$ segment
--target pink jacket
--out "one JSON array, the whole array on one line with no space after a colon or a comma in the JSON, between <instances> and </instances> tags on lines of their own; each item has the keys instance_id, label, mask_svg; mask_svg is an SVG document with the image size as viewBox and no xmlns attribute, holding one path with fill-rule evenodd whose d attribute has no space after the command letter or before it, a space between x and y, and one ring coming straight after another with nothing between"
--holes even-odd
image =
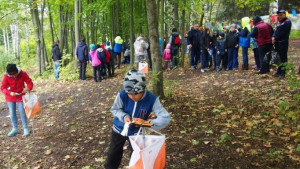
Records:
<instances>
[{"instance_id":1,"label":"pink jacket","mask_svg":"<svg viewBox=\"0 0 300 169\"><path fill-rule=\"evenodd\" d=\"M171 44L167 44L166 49L164 51L163 55L163 59L166 61L170 61L171 59Z\"/></svg>"},{"instance_id":2,"label":"pink jacket","mask_svg":"<svg viewBox=\"0 0 300 169\"><path fill-rule=\"evenodd\" d=\"M99 60L97 50L93 50L95 51L90 51L89 56L90 54L90 59L92 62L92 66L95 67L99 66L101 63L100 58Z\"/></svg>"}]
</instances>

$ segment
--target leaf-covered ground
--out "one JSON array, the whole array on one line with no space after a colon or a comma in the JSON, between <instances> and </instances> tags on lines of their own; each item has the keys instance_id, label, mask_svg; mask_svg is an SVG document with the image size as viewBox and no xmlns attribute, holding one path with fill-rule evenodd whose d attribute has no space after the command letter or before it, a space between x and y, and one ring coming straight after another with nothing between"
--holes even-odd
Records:
<instances>
[{"instance_id":1,"label":"leaf-covered ground","mask_svg":"<svg viewBox=\"0 0 300 169\"><path fill-rule=\"evenodd\" d=\"M165 72L165 90L167 98L163 99L162 103L171 114L172 118L171 124L161 132L167 135L167 168L182 169L221 168L300 168L300 122L291 120L277 110L280 102L292 100L293 91L287 86L287 80L279 80L269 75L255 75L253 70L245 71L208 72L202 73L198 70L194 71L187 69L179 69L174 71ZM34 125L35 136L23 137L20 133L15 137L10 138L5 135L11 130L7 107L4 101L0 104L0 141L0 168L103 168L109 143L112 124L112 117L109 110L118 91L122 89L123 71L118 70L118 76L96 84L92 79L85 82L58 82L51 80L41 80L35 82L36 91L39 95L43 110L42 114L30 121L30 125ZM290 52L291 60L299 61L298 57L300 40L295 40L291 43ZM129 152L125 150L122 166L128 165L129 157ZM250 56L252 65L254 56Z\"/></svg>"}]
</instances>

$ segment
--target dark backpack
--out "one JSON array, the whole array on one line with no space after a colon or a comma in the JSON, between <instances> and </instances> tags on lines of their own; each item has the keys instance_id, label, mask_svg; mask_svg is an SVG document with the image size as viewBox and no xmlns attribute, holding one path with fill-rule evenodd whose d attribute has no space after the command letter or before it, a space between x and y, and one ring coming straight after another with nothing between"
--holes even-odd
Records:
<instances>
[{"instance_id":1,"label":"dark backpack","mask_svg":"<svg viewBox=\"0 0 300 169\"><path fill-rule=\"evenodd\" d=\"M102 48L98 48L100 49L97 49L98 53L98 57L102 63L103 62L106 63L106 56L105 52Z\"/></svg>"}]
</instances>

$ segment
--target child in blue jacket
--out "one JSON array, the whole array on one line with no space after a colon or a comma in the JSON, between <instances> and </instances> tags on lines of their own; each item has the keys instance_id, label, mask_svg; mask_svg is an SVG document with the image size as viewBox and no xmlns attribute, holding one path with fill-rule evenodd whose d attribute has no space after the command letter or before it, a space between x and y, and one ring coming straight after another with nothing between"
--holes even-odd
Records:
<instances>
[{"instance_id":1,"label":"child in blue jacket","mask_svg":"<svg viewBox=\"0 0 300 169\"><path fill-rule=\"evenodd\" d=\"M225 49L226 42L225 35L224 33L220 33L218 40L217 38L216 47L216 70L219 71L220 71L220 65L222 61L222 70L225 70L226 68L226 63L224 61L226 52Z\"/></svg>"},{"instance_id":2,"label":"child in blue jacket","mask_svg":"<svg viewBox=\"0 0 300 169\"><path fill-rule=\"evenodd\" d=\"M131 124L130 125L126 136L121 135L122 131L124 127L125 123L131 123L132 118L139 118L145 120L147 120L151 112L154 112L157 118L149 122L153 124L152 129L157 130L164 128L170 123L170 115L165 109L160 102L159 98L152 94L150 91L146 90L146 78L144 74L137 70L130 70L126 75L123 83L124 89L118 93L116 98L111 109L114 116L113 123L113 128L111 137L111 141L105 166L106 169L117 169L121 162L123 154L123 147L126 141L130 141L129 140L128 136L137 134L140 127L135 126ZM130 147L131 151L132 151L131 145Z\"/></svg>"}]
</instances>

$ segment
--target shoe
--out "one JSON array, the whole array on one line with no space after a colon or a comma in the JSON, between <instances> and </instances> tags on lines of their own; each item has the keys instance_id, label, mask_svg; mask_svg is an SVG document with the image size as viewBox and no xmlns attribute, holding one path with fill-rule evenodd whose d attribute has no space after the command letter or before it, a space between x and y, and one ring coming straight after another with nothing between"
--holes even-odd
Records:
<instances>
[{"instance_id":1,"label":"shoe","mask_svg":"<svg viewBox=\"0 0 300 169\"><path fill-rule=\"evenodd\" d=\"M173 69L172 67L172 70L176 69L178 67L176 66L175 65Z\"/></svg>"},{"instance_id":2,"label":"shoe","mask_svg":"<svg viewBox=\"0 0 300 169\"><path fill-rule=\"evenodd\" d=\"M29 136L30 135L30 131L26 128L25 127L23 136Z\"/></svg>"},{"instance_id":3,"label":"shoe","mask_svg":"<svg viewBox=\"0 0 300 169\"><path fill-rule=\"evenodd\" d=\"M204 73L206 71L203 69L201 69L201 72Z\"/></svg>"},{"instance_id":4,"label":"shoe","mask_svg":"<svg viewBox=\"0 0 300 169\"><path fill-rule=\"evenodd\" d=\"M167 68L168 71L170 71L170 68Z\"/></svg>"},{"instance_id":5,"label":"shoe","mask_svg":"<svg viewBox=\"0 0 300 169\"><path fill-rule=\"evenodd\" d=\"M208 71L210 70L210 68L206 68L203 70Z\"/></svg>"},{"instance_id":6,"label":"shoe","mask_svg":"<svg viewBox=\"0 0 300 169\"><path fill-rule=\"evenodd\" d=\"M276 73L271 76L275 77L280 77L280 74Z\"/></svg>"},{"instance_id":7,"label":"shoe","mask_svg":"<svg viewBox=\"0 0 300 169\"><path fill-rule=\"evenodd\" d=\"M244 65L244 70L249 70L249 65L247 64Z\"/></svg>"},{"instance_id":8,"label":"shoe","mask_svg":"<svg viewBox=\"0 0 300 169\"><path fill-rule=\"evenodd\" d=\"M8 133L8 136L11 137L12 137L19 133L18 130L19 129L12 129L11 132Z\"/></svg>"},{"instance_id":9,"label":"shoe","mask_svg":"<svg viewBox=\"0 0 300 169\"><path fill-rule=\"evenodd\" d=\"M218 73L220 71L219 67L216 67L215 69Z\"/></svg>"},{"instance_id":10,"label":"shoe","mask_svg":"<svg viewBox=\"0 0 300 169\"><path fill-rule=\"evenodd\" d=\"M279 79L284 79L285 77L285 75L279 75Z\"/></svg>"},{"instance_id":11,"label":"shoe","mask_svg":"<svg viewBox=\"0 0 300 169\"><path fill-rule=\"evenodd\" d=\"M192 68L190 69L195 70L195 67L193 66L190 67Z\"/></svg>"}]
</instances>

